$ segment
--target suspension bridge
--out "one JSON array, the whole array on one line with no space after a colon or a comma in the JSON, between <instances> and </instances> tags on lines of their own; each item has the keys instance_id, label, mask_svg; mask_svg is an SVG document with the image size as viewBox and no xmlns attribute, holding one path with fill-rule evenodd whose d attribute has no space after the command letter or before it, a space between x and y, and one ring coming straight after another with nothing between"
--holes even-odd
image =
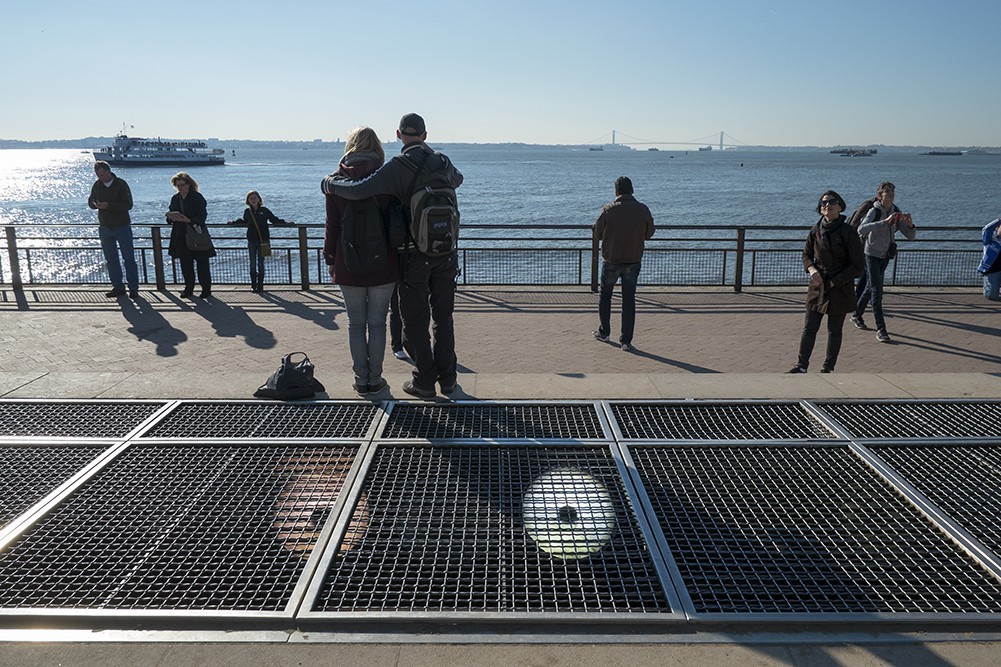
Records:
<instances>
[{"instance_id":1,"label":"suspension bridge","mask_svg":"<svg viewBox=\"0 0 1001 667\"><path fill-rule=\"evenodd\" d=\"M702 137L682 141L650 139L634 137L612 129L612 131L585 143L591 145L651 146L650 147L665 145L672 146L684 146L717 147L719 151L727 148L747 146L748 144L722 131Z\"/></svg>"}]
</instances>

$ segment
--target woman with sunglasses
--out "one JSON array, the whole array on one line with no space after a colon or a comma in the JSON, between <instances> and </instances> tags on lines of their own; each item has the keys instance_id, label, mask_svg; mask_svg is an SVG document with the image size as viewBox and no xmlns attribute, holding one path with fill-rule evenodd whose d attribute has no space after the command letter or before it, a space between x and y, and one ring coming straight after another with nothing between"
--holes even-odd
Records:
<instances>
[{"instance_id":1,"label":"woman with sunglasses","mask_svg":"<svg viewBox=\"0 0 1001 667\"><path fill-rule=\"evenodd\" d=\"M825 359L821 373L834 372L842 341L842 330L846 316L855 308L854 279L863 273L865 264L862 245L858 235L851 227L842 213L846 207L843 197L831 189L821 194L816 210L821 216L817 223L811 228L802 254L804 269L811 275L807 294L805 322L800 342L798 361L787 373L806 373L823 315L827 315L828 338Z\"/></svg>"},{"instance_id":2,"label":"woman with sunglasses","mask_svg":"<svg viewBox=\"0 0 1001 667\"><path fill-rule=\"evenodd\" d=\"M197 182L187 172L180 172L171 177L171 184L177 189L177 193L172 197L166 219L172 226L168 250L170 256L179 260L185 285L180 297L192 299L195 280L195 267L197 262L198 280L202 289L199 298L208 299L211 295L211 278L209 258L215 256L216 250L190 250L187 245L186 234L189 225L204 225L207 218L207 206L205 198L200 194Z\"/></svg>"}]
</instances>

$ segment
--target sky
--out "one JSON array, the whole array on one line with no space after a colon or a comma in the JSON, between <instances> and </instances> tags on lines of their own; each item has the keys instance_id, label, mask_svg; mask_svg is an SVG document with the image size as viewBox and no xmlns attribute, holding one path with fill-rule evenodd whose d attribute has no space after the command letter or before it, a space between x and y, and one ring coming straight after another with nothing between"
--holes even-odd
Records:
<instances>
[{"instance_id":1,"label":"sky","mask_svg":"<svg viewBox=\"0 0 1001 667\"><path fill-rule=\"evenodd\" d=\"M45 0L10 3L3 15L0 139L41 140L114 135L127 123L133 136L275 140L336 140L358 125L371 125L383 140L391 140L402 114L414 111L426 118L429 142L581 144L608 142L613 128L619 141L688 142L727 132L727 143L780 146L855 145L1001 146L1001 3L984 0L842 0L834 3L809 0L649 0L504 0L211 1L192 3Z\"/></svg>"}]
</instances>

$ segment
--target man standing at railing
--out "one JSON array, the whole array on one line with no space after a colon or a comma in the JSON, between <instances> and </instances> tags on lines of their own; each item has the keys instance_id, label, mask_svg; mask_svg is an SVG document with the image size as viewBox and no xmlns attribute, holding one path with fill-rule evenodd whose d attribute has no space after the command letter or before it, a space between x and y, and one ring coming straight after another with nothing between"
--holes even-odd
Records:
<instances>
[{"instance_id":1,"label":"man standing at railing","mask_svg":"<svg viewBox=\"0 0 1001 667\"><path fill-rule=\"evenodd\" d=\"M128 283L128 296L134 299L138 297L138 270L135 258L133 236L129 211L133 208L133 200L128 184L111 172L110 165L103 161L97 161L93 167L98 180L94 183L88 203L89 207L98 211L100 241L107 264L112 290L106 293L107 298L117 298L126 294L121 263L118 258L119 249L125 266L125 278Z\"/></svg>"},{"instance_id":2,"label":"man standing at railing","mask_svg":"<svg viewBox=\"0 0 1001 667\"><path fill-rule=\"evenodd\" d=\"M593 227L594 238L601 240L602 263L599 302L599 329L593 332L595 339L604 342L609 342L612 291L618 279L622 280L622 320L619 341L622 350L631 351L635 320L635 295L645 240L652 238L655 230L653 218L647 206L636 200L633 195L633 185L628 177L622 176L615 180L614 188L616 200L603 208Z\"/></svg>"}]
</instances>

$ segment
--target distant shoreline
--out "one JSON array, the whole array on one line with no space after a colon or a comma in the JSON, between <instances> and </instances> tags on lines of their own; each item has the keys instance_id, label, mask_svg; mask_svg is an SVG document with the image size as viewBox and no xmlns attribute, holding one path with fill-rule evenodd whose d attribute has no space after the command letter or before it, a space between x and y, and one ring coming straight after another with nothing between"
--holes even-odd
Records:
<instances>
[{"instance_id":1,"label":"distant shoreline","mask_svg":"<svg viewBox=\"0 0 1001 667\"><path fill-rule=\"evenodd\" d=\"M324 149L343 148L344 141L319 141L222 139L211 138L204 141L227 150L246 148L300 149ZM110 145L114 137L87 137L74 139L31 141L0 139L0 149L97 149ZM973 146L883 145L852 145L858 148L907 152L916 151L974 151L978 154L1001 154L1001 147ZM574 150L585 150L592 146L587 144L538 144L514 142L489 143L457 142L432 142L434 146L515 148L524 149L549 149L562 148ZM764 146L748 145L728 149L723 152L742 151L829 151L833 146ZM619 144L604 144L604 147L625 150L645 150L649 144L636 144L645 148L633 148L629 145ZM671 148L664 146L660 150L667 152L694 152L696 148ZM383 144L390 148L398 147L400 143L396 141Z\"/></svg>"}]
</instances>

